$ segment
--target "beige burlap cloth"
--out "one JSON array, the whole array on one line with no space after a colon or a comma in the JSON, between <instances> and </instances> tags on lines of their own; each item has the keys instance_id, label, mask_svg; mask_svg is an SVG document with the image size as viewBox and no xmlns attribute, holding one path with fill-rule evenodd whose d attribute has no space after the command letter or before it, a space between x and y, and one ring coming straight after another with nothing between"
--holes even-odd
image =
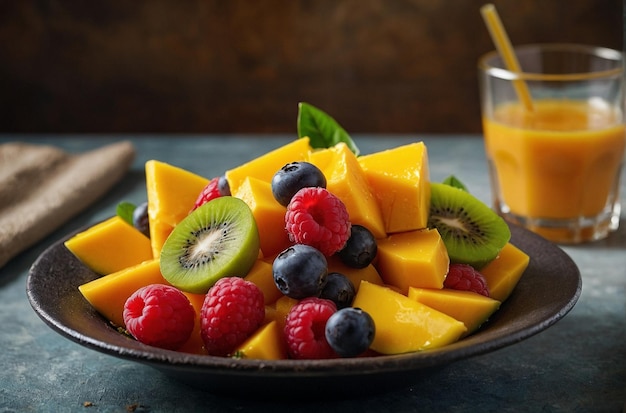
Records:
<instances>
[{"instance_id":1,"label":"beige burlap cloth","mask_svg":"<svg viewBox=\"0 0 626 413\"><path fill-rule=\"evenodd\" d=\"M46 145L37 145L15 142L0 144L0 269L16 255L35 244L95 201L113 187L127 172L135 156L135 151L131 142L123 141L78 154L72 154L55 147Z\"/></svg>"}]
</instances>

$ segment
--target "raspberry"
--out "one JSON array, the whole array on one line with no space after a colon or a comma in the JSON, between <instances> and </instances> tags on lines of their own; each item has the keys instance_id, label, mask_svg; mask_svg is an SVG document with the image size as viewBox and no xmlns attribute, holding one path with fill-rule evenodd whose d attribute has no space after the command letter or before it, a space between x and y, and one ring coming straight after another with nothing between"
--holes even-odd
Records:
<instances>
[{"instance_id":1,"label":"raspberry","mask_svg":"<svg viewBox=\"0 0 626 413\"><path fill-rule=\"evenodd\" d=\"M193 207L192 211L196 209L202 205L215 198L222 196L219 187L219 176L210 180L208 184L206 185L198 196Z\"/></svg>"},{"instance_id":2,"label":"raspberry","mask_svg":"<svg viewBox=\"0 0 626 413\"><path fill-rule=\"evenodd\" d=\"M201 336L208 354L218 356L227 356L259 327L264 319L265 315L264 297L262 291L253 283L238 277L227 277L219 279L207 293L201 311Z\"/></svg>"},{"instance_id":3,"label":"raspberry","mask_svg":"<svg viewBox=\"0 0 626 413\"><path fill-rule=\"evenodd\" d=\"M335 304L330 300L312 297L302 300L292 307L287 317L284 331L288 347L289 355L295 359L319 359L336 358L337 354L330 346L326 338L325 332L326 322L337 310Z\"/></svg>"},{"instance_id":4,"label":"raspberry","mask_svg":"<svg viewBox=\"0 0 626 413\"><path fill-rule=\"evenodd\" d=\"M139 289L128 298L124 305L123 318L128 332L140 342L157 347L175 350L185 343L189 338L194 327L195 312L187 297L179 290L171 286L158 284L152 284Z\"/></svg>"},{"instance_id":5,"label":"raspberry","mask_svg":"<svg viewBox=\"0 0 626 413\"><path fill-rule=\"evenodd\" d=\"M321 251L324 255L329 256L342 249L350 235L351 227L347 210L342 201L327 190L320 187L307 187L298 191L292 198L285 215L286 229L292 242L313 246Z\"/></svg>"},{"instance_id":6,"label":"raspberry","mask_svg":"<svg viewBox=\"0 0 626 413\"><path fill-rule=\"evenodd\" d=\"M450 265L448 274L444 282L444 287L451 289L472 291L488 297L490 296L486 280L482 274L470 265L466 264L460 264L456 263Z\"/></svg>"}]
</instances>

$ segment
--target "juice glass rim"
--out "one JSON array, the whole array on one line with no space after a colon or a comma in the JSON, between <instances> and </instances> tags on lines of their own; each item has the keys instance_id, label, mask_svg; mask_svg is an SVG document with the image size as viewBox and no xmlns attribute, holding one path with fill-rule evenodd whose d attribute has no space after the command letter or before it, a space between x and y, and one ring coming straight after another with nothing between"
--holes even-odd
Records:
<instances>
[{"instance_id":1,"label":"juice glass rim","mask_svg":"<svg viewBox=\"0 0 626 413\"><path fill-rule=\"evenodd\" d=\"M614 63L616 67L609 69L584 72L558 73L545 73L525 71L519 72L515 72L504 68L504 64L500 59L498 51L493 50L481 56L478 61L478 66L480 70L493 77L508 80L549 81L561 81L584 80L599 78L605 78L617 76L622 76L624 57L623 53L617 50L605 47L571 43L539 43L515 46L514 50L518 57L530 52L535 52L542 51L578 53L596 57ZM493 61L500 61L501 65L494 65Z\"/></svg>"}]
</instances>

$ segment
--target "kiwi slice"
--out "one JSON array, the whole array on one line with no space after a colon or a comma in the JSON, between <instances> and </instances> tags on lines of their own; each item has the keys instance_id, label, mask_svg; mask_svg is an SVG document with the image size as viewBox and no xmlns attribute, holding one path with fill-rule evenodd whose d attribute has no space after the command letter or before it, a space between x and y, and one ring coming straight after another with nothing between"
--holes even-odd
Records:
<instances>
[{"instance_id":1,"label":"kiwi slice","mask_svg":"<svg viewBox=\"0 0 626 413\"><path fill-rule=\"evenodd\" d=\"M431 183L431 199L428 226L438 230L447 249L451 262L470 264L478 270L497 257L500 251L510 239L511 235L510 230L503 218L481 201L465 190L441 183Z\"/></svg>"},{"instance_id":2,"label":"kiwi slice","mask_svg":"<svg viewBox=\"0 0 626 413\"><path fill-rule=\"evenodd\" d=\"M258 258L260 243L258 229L252 212L246 203L240 199L230 196L223 196L209 201L192 212L175 227L163 245L160 257L160 267L163 277L174 286L184 291L194 293L206 293L210 287L222 277L231 276L244 277Z\"/></svg>"}]
</instances>

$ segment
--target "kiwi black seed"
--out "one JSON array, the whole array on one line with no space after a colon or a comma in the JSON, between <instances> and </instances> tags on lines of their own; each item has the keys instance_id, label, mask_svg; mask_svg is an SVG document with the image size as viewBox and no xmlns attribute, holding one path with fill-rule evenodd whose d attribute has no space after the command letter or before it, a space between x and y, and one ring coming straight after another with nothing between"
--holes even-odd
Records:
<instances>
[{"instance_id":1,"label":"kiwi black seed","mask_svg":"<svg viewBox=\"0 0 626 413\"><path fill-rule=\"evenodd\" d=\"M447 249L451 262L469 264L479 269L497 257L500 251L510 239L511 235L508 225L498 214L481 201L468 192L458 188L441 183L431 183L431 199L428 226L438 230Z\"/></svg>"},{"instance_id":2,"label":"kiwi black seed","mask_svg":"<svg viewBox=\"0 0 626 413\"><path fill-rule=\"evenodd\" d=\"M244 277L258 258L260 243L258 229L252 212L246 203L240 199L230 196L223 196L209 201L192 212L176 226L163 245L160 257L160 267L163 277L174 286L187 292L204 294L219 279L228 276Z\"/></svg>"}]
</instances>

